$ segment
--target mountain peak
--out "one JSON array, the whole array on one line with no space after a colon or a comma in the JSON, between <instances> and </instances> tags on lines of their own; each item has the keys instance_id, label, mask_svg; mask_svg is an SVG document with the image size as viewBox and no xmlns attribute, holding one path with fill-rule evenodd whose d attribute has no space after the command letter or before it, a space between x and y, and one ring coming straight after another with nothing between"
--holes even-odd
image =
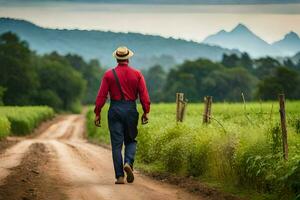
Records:
<instances>
[{"instance_id":1,"label":"mountain peak","mask_svg":"<svg viewBox=\"0 0 300 200\"><path fill-rule=\"evenodd\" d=\"M220 30L220 31L215 34L226 34L228 32L224 30Z\"/></svg>"},{"instance_id":2,"label":"mountain peak","mask_svg":"<svg viewBox=\"0 0 300 200\"><path fill-rule=\"evenodd\" d=\"M204 41L204 43L206 43L221 46L230 49L237 49L241 51L245 51L249 53L251 56L256 57L274 54L278 54L271 48L270 44L269 44L254 33L244 25L245 24L239 23L235 28L228 32L220 32L216 34L207 37Z\"/></svg>"},{"instance_id":3,"label":"mountain peak","mask_svg":"<svg viewBox=\"0 0 300 200\"><path fill-rule=\"evenodd\" d=\"M240 23L230 32L251 32L248 28L248 27L241 23Z\"/></svg>"},{"instance_id":4,"label":"mountain peak","mask_svg":"<svg viewBox=\"0 0 300 200\"><path fill-rule=\"evenodd\" d=\"M296 33L292 31L290 32L287 34L286 34L284 39L300 39L297 33Z\"/></svg>"}]
</instances>

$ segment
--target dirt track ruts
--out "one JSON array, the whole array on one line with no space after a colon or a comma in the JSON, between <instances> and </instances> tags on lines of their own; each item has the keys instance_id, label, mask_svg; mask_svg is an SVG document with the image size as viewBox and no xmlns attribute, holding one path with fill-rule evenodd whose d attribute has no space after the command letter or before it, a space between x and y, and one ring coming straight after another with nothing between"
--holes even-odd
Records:
<instances>
[{"instance_id":1,"label":"dirt track ruts","mask_svg":"<svg viewBox=\"0 0 300 200\"><path fill-rule=\"evenodd\" d=\"M34 138L26 139L20 141L7 149L0 154L0 200L25 199L44 199L105 200L135 200L139 199L148 200L184 199L195 200L204 199L199 196L191 194L180 188L169 184L154 180L136 172L136 178L134 184L114 185L114 175L111 155L111 151L102 147L88 143L87 139L84 139L85 123L84 115L68 115L60 119Z\"/></svg>"}]
</instances>

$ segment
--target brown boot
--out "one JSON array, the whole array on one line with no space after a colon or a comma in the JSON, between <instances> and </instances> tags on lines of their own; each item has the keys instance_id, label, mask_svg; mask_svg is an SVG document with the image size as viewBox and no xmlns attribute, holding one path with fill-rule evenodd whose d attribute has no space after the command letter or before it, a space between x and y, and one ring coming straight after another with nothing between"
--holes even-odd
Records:
<instances>
[{"instance_id":1,"label":"brown boot","mask_svg":"<svg viewBox=\"0 0 300 200\"><path fill-rule=\"evenodd\" d=\"M116 181L115 180L115 184L124 184L125 183L124 178L125 177L118 177Z\"/></svg>"},{"instance_id":2,"label":"brown boot","mask_svg":"<svg viewBox=\"0 0 300 200\"><path fill-rule=\"evenodd\" d=\"M126 171L127 178L126 178L128 183L132 183L134 180L134 176L132 168L128 163L125 163L124 168L125 173Z\"/></svg>"}]
</instances>

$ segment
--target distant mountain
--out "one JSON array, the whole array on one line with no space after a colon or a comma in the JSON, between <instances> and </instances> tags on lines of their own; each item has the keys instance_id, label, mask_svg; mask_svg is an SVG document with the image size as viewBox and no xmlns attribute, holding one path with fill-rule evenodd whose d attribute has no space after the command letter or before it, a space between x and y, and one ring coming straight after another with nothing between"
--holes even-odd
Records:
<instances>
[{"instance_id":1,"label":"distant mountain","mask_svg":"<svg viewBox=\"0 0 300 200\"><path fill-rule=\"evenodd\" d=\"M291 56L295 54L295 52L300 52L300 39L298 35L294 32L289 32L291 33L286 34L283 39L272 44L272 46L278 49L285 55Z\"/></svg>"},{"instance_id":2,"label":"distant mountain","mask_svg":"<svg viewBox=\"0 0 300 200\"><path fill-rule=\"evenodd\" d=\"M136 67L141 68L148 67L155 64L166 63L171 62L172 64L181 62L187 59L195 59L201 57L219 61L224 53L239 53L238 51L234 51L222 48L199 43L176 39L150 35L146 35L135 33L122 33L98 31L74 30L66 30L48 29L37 26L27 21L7 18L0 18L0 34L9 31L16 33L24 40L28 42L31 48L41 54L57 51L62 54L73 53L81 55L86 59L98 58L100 62L106 66L112 66L116 63L112 57L112 53L115 48L121 45L125 45L129 47L135 52L135 57L131 60ZM163 66L167 68L171 66Z\"/></svg>"},{"instance_id":3,"label":"distant mountain","mask_svg":"<svg viewBox=\"0 0 300 200\"><path fill-rule=\"evenodd\" d=\"M243 24L239 24L232 30L228 32L224 30L221 31L213 35L207 37L203 42L204 43L215 45L231 49L237 49L241 51L245 51L249 53L251 56L255 57L259 57L269 55L280 55L280 51L279 51L274 48L269 44L256 35L244 25Z\"/></svg>"}]
</instances>

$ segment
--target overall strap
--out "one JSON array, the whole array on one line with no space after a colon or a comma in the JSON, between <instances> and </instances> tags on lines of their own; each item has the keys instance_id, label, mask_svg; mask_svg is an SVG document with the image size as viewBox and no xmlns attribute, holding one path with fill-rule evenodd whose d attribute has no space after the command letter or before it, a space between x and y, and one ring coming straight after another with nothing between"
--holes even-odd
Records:
<instances>
[{"instance_id":1,"label":"overall strap","mask_svg":"<svg viewBox=\"0 0 300 200\"><path fill-rule=\"evenodd\" d=\"M116 73L115 69L112 69L112 71L113 73L118 87L121 95L121 100L125 100L124 94L120 84L119 79Z\"/></svg>"}]
</instances>

